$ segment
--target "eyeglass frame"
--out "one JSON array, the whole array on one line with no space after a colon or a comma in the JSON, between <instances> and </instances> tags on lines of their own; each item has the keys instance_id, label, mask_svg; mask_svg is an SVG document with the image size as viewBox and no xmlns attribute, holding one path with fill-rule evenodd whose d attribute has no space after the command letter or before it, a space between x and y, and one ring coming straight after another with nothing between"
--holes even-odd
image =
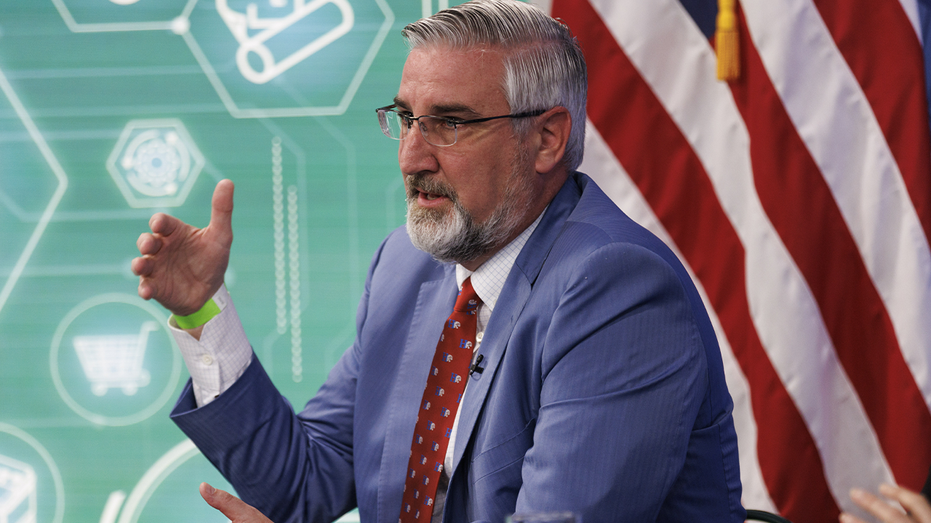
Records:
<instances>
[{"instance_id":1,"label":"eyeglass frame","mask_svg":"<svg viewBox=\"0 0 931 523\"><path fill-rule=\"evenodd\" d=\"M518 118L536 117L545 113L548 109L539 109L525 112L466 120L455 118L430 115L423 115L416 117L404 115L395 109L399 107L396 103L387 106L375 109L379 119L379 124L384 135L389 138L400 141L406 136L394 138L389 133L387 123L387 115L383 119L382 115L392 111L405 122L407 123L407 133L409 133L415 121L418 123L418 127L424 140L433 145L439 147L449 147L458 143L458 126L467 124L480 123L493 120L507 118L511 119ZM446 123L453 125L454 138L451 144L435 144L427 138L426 132L424 124L420 122L420 118L428 118L440 120Z\"/></svg>"}]
</instances>

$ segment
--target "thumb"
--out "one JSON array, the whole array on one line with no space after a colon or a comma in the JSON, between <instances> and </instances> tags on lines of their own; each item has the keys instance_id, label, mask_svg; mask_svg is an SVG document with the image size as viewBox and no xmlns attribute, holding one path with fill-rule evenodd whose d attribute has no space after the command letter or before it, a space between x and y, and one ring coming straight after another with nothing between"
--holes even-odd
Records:
<instances>
[{"instance_id":1,"label":"thumb","mask_svg":"<svg viewBox=\"0 0 931 523\"><path fill-rule=\"evenodd\" d=\"M211 506L219 511L234 523L270 523L272 522L256 509L238 498L227 492L213 487L205 482L202 482L199 488L200 493L206 502Z\"/></svg>"},{"instance_id":2,"label":"thumb","mask_svg":"<svg viewBox=\"0 0 931 523\"><path fill-rule=\"evenodd\" d=\"M226 179L221 181L217 184L212 198L211 211L210 229L227 241L232 242L232 227L231 222L233 207L233 201L234 185L231 180Z\"/></svg>"}]
</instances>

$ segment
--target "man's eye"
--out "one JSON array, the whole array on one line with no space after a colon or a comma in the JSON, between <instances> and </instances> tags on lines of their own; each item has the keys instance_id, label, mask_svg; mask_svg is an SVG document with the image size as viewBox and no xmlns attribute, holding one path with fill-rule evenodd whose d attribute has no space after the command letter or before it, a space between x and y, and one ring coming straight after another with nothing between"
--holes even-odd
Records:
<instances>
[{"instance_id":1,"label":"man's eye","mask_svg":"<svg viewBox=\"0 0 931 523\"><path fill-rule=\"evenodd\" d=\"M441 119L441 121L444 127L449 130L453 130L456 129L457 124L462 120L454 119Z\"/></svg>"}]
</instances>

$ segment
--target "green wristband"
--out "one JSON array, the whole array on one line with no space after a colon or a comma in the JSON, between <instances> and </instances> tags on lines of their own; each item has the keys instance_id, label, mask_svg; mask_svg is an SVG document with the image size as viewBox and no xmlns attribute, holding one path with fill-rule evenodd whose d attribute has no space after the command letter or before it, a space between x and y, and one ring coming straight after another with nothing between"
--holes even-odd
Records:
<instances>
[{"instance_id":1,"label":"green wristband","mask_svg":"<svg viewBox=\"0 0 931 523\"><path fill-rule=\"evenodd\" d=\"M175 321L179 328L187 330L202 326L216 316L220 314L221 310L211 297L204 305L201 309L191 315L183 316L173 315Z\"/></svg>"}]
</instances>

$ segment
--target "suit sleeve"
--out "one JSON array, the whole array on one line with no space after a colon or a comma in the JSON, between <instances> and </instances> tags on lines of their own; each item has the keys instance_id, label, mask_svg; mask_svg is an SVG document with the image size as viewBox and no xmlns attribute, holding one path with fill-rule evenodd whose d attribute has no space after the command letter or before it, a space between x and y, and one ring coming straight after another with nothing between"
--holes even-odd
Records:
<instances>
[{"instance_id":1,"label":"suit sleeve","mask_svg":"<svg viewBox=\"0 0 931 523\"><path fill-rule=\"evenodd\" d=\"M291 405L278 391L257 359L253 359L240 379L210 404L197 409L189 383L171 415L172 419L229 481L243 500L257 508L276 523L334 520L356 506L353 453L353 424L360 349L357 342L343 354L316 395L298 415ZM369 274L357 316L357 326L360 331L366 317L371 275L379 257L380 248Z\"/></svg>"},{"instance_id":2,"label":"suit sleeve","mask_svg":"<svg viewBox=\"0 0 931 523\"><path fill-rule=\"evenodd\" d=\"M539 366L540 380L539 409L531 448L525 454L522 466L522 486L518 496L517 511L571 509L582 514L582 521L655 521L665 498L685 462L691 433L708 386L707 364L696 318L679 277L666 261L654 252L632 244L609 244L589 254L571 273L553 299L557 304L545 333Z\"/></svg>"}]
</instances>

